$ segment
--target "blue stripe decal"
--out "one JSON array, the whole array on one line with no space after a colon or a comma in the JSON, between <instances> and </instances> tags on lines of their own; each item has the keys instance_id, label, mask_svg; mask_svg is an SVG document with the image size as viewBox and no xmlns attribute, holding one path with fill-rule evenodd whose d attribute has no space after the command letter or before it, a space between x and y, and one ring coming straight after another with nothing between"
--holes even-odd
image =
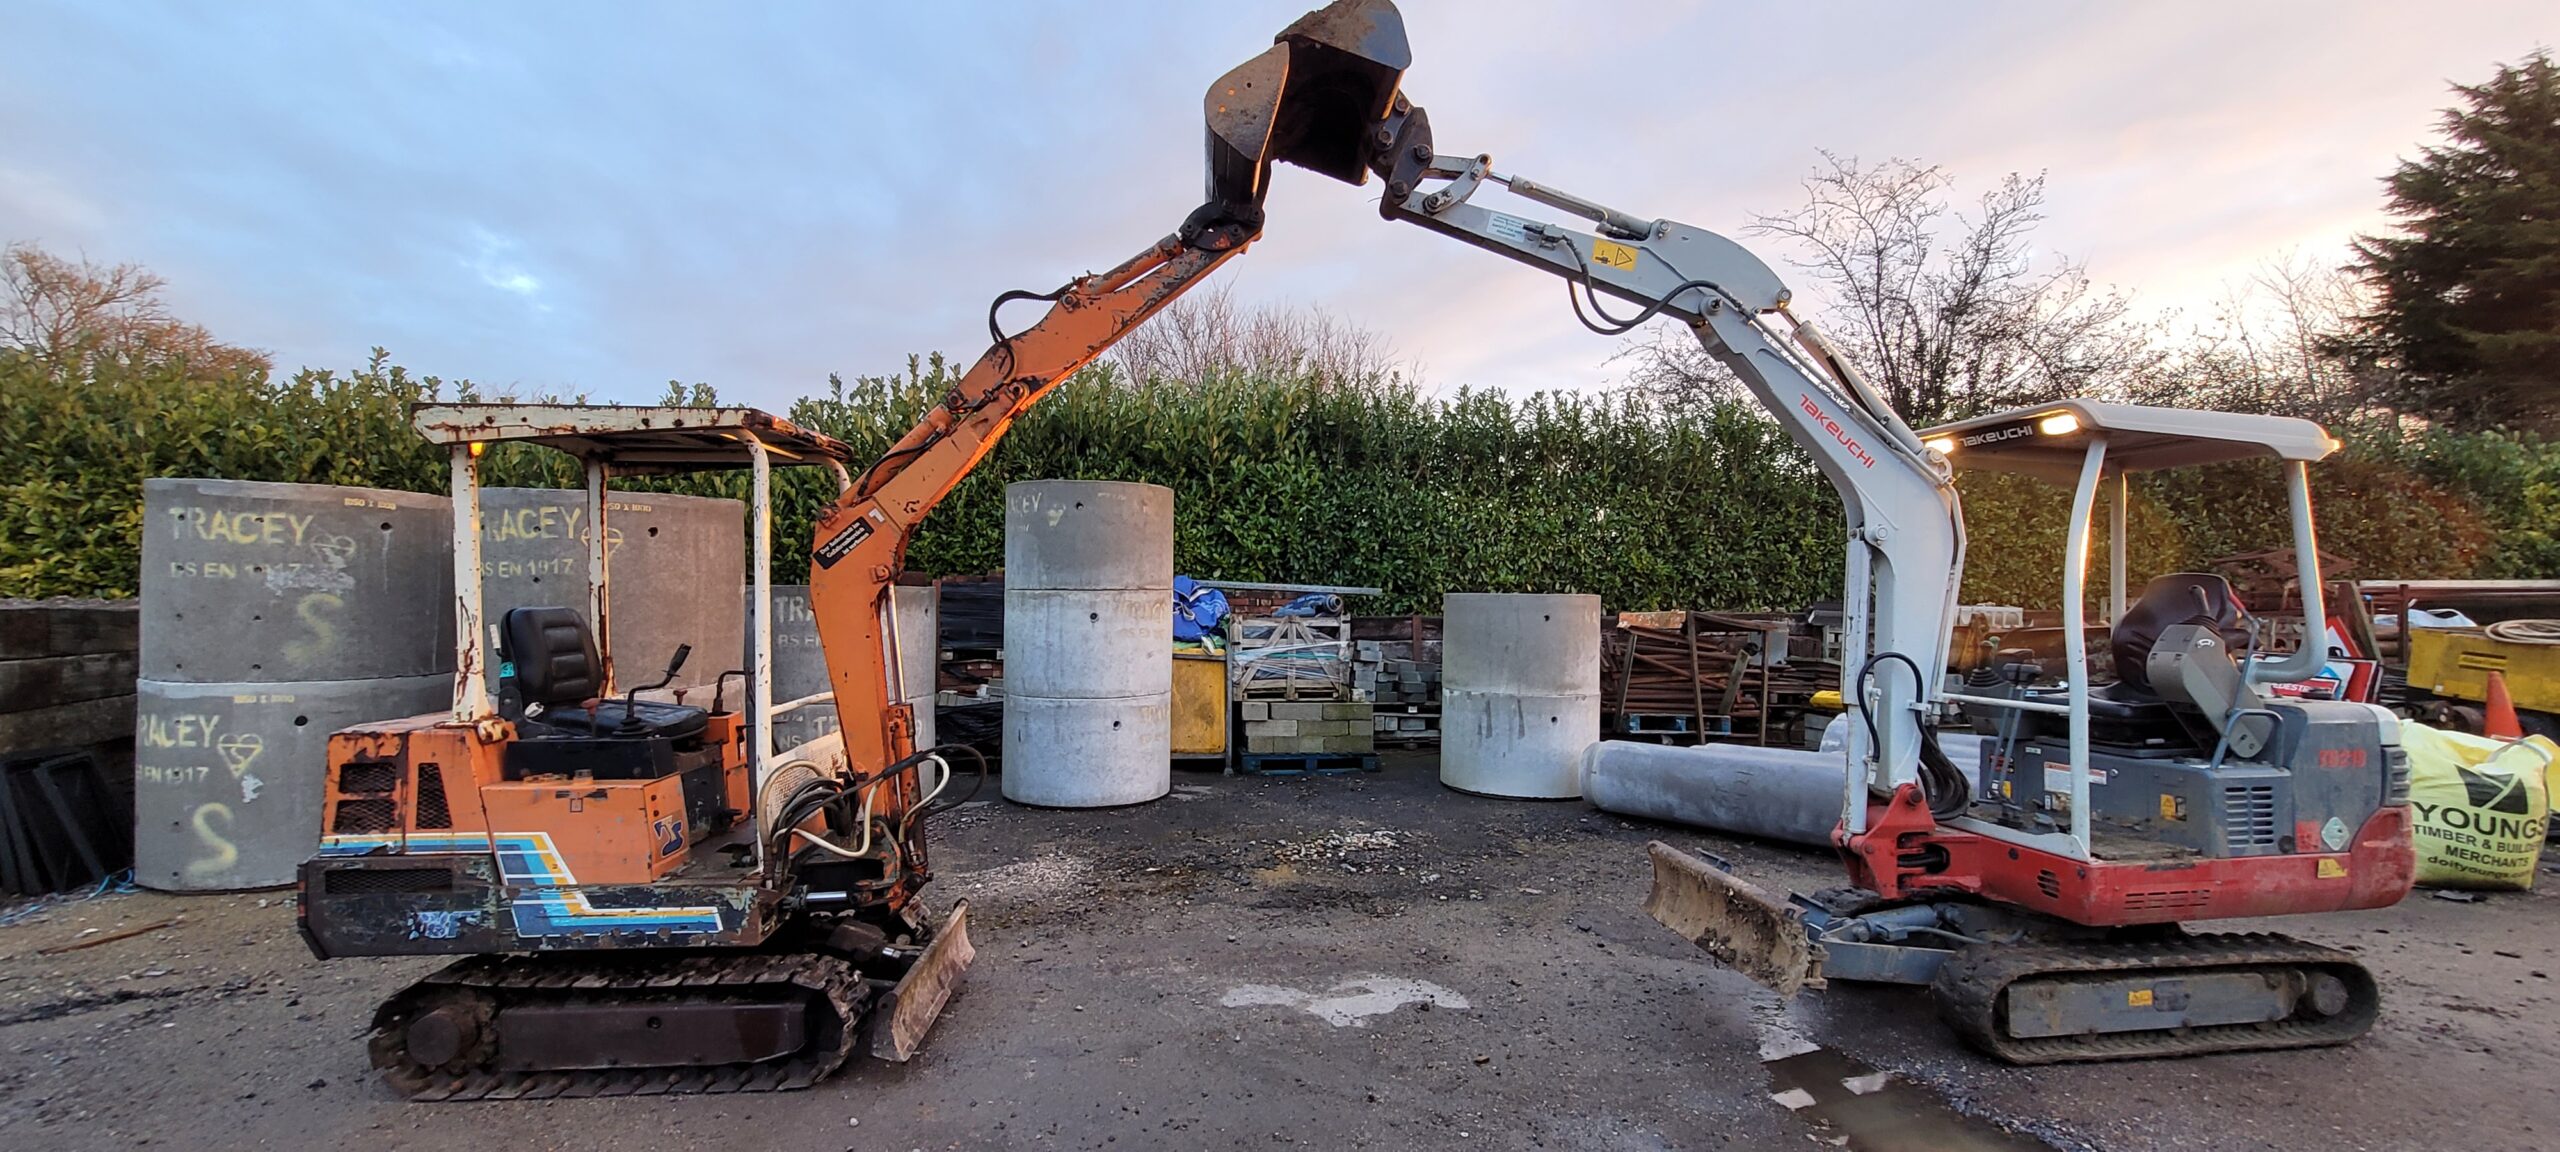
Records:
<instances>
[{"instance_id":1,"label":"blue stripe decal","mask_svg":"<svg viewBox=\"0 0 2560 1152\"><path fill-rule=\"evenodd\" d=\"M717 933L723 929L719 906L606 908L593 905L575 880L548 833L413 833L404 837L381 835L324 835L318 851L321 856L362 855L386 848L410 853L491 852L497 861L502 882L524 891L511 903L518 936L541 937L602 932L631 933Z\"/></svg>"}]
</instances>

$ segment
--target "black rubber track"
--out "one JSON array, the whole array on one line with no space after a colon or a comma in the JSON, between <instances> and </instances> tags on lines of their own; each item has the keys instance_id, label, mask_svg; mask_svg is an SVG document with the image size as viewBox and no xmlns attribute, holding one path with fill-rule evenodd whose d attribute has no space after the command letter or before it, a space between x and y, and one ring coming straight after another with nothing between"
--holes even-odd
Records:
<instances>
[{"instance_id":1,"label":"black rubber track","mask_svg":"<svg viewBox=\"0 0 2560 1152\"><path fill-rule=\"evenodd\" d=\"M1932 986L1942 1018L1972 1046L2013 1065L2114 1060L2337 1045L2353 1041L2369 1030L2379 1013L2378 989L2370 972L2350 953L2272 934L2203 934L2140 942L2073 945L1972 945L1944 962ZM2305 1011L2283 1021L2168 1030L2022 1039L2006 1035L2005 993L2011 986L2040 979L2156 973L2162 976L2232 970L2312 970L2336 975L2349 990L2349 1005L2335 1016L2319 1017Z\"/></svg>"},{"instance_id":2,"label":"black rubber track","mask_svg":"<svg viewBox=\"0 0 2560 1152\"><path fill-rule=\"evenodd\" d=\"M683 957L560 953L534 956L478 956L456 962L395 995L377 1010L369 1043L372 1062L404 1097L424 1101L726 1093L786 1090L810 1086L840 1068L853 1052L871 992L852 963L823 954L744 954ZM407 1022L419 1011L458 1001L481 1013L497 1014L512 1003L610 1000L641 998L664 1003L796 999L813 1006L819 1025L802 1051L784 1059L747 1064L590 1070L513 1071L487 1066L497 1044L485 1043L440 1067L422 1067L406 1051Z\"/></svg>"}]
</instances>

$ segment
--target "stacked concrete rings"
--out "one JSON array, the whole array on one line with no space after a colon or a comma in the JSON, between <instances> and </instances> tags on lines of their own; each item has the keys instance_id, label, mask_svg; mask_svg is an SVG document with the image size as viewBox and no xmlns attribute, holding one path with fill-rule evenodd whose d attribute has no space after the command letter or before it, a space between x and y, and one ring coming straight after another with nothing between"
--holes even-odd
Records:
<instances>
[{"instance_id":1,"label":"stacked concrete rings","mask_svg":"<svg viewBox=\"0 0 2560 1152\"><path fill-rule=\"evenodd\" d=\"M1592 595L1452 594L1443 597L1444 650L1441 778L1445 786L1496 797L1558 799L1581 796L1581 755L1599 736L1599 598Z\"/></svg>"},{"instance_id":2,"label":"stacked concrete rings","mask_svg":"<svg viewBox=\"0 0 2560 1152\"><path fill-rule=\"evenodd\" d=\"M687 690L687 703L706 703L714 678L744 666L718 655L738 651L745 632L744 599L732 592L746 585L745 506L741 501L646 492L612 492L607 495L607 566L611 592L605 636L618 688L655 681L679 645L691 644L693 652L671 687ZM587 509L584 490L489 488L480 494L483 617L494 624L512 607L564 605L586 614L589 604Z\"/></svg>"},{"instance_id":3,"label":"stacked concrete rings","mask_svg":"<svg viewBox=\"0 0 2560 1152\"><path fill-rule=\"evenodd\" d=\"M939 649L936 587L899 585L890 589L902 667L898 671L897 696L911 707L915 720L914 745L921 750L935 743L935 703ZM778 705L831 689L824 653L820 645L806 586L775 586L772 590L774 605L774 699ZM838 728L840 714L833 702L803 707L776 719L776 750L789 749Z\"/></svg>"},{"instance_id":4,"label":"stacked concrete rings","mask_svg":"<svg viewBox=\"0 0 2560 1152\"><path fill-rule=\"evenodd\" d=\"M450 503L440 496L347 487L192 479L145 481L136 741L135 876L144 886L177 891L241 889L285 885L316 846L321 827L327 736L345 726L440 711L451 704L453 624Z\"/></svg>"},{"instance_id":5,"label":"stacked concrete rings","mask_svg":"<svg viewBox=\"0 0 2560 1152\"><path fill-rule=\"evenodd\" d=\"M1041 806L1084 808L1140 803L1164 796L1171 787L1171 611L1173 492L1160 486L1114 482L1036 481L1009 485L1006 494L1005 681L1003 794L1010 800Z\"/></svg>"}]
</instances>

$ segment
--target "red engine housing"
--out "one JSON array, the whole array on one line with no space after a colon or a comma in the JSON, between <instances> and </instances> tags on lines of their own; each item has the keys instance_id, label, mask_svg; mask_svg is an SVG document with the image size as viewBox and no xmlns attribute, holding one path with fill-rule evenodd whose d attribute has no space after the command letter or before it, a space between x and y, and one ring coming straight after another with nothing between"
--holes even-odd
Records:
<instances>
[{"instance_id":1,"label":"red engine housing","mask_svg":"<svg viewBox=\"0 0 2560 1152\"><path fill-rule=\"evenodd\" d=\"M1851 835L1843 828L1833 834L1855 884L1891 900L1962 894L2096 927L2313 913L2385 907L2401 901L2414 881L2415 849L2406 806L2382 806L2361 826L2345 851L2162 861L2083 861L1936 824L1916 786L1905 784L1885 804L1871 806L1867 832Z\"/></svg>"}]
</instances>

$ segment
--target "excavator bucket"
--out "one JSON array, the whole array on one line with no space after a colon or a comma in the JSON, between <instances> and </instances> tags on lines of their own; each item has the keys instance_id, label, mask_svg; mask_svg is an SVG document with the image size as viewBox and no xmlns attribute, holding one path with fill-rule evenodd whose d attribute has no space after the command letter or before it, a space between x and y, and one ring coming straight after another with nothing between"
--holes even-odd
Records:
<instances>
[{"instance_id":1,"label":"excavator bucket","mask_svg":"<svg viewBox=\"0 0 2560 1152\"><path fill-rule=\"evenodd\" d=\"M1358 186L1368 174L1365 140L1389 113L1411 56L1400 12L1389 0L1337 0L1293 23L1277 37L1273 47L1229 72L1210 88L1203 105L1207 123L1208 193L1211 202L1239 207L1258 206L1265 195L1270 164L1284 161Z\"/></svg>"},{"instance_id":2,"label":"excavator bucket","mask_svg":"<svg viewBox=\"0 0 2560 1152\"><path fill-rule=\"evenodd\" d=\"M1746 881L1656 840L1649 845L1654 877L1644 910L1660 923L1699 946L1724 965L1774 990L1784 1000L1806 987L1823 988L1819 956L1799 915L1792 908Z\"/></svg>"}]
</instances>

